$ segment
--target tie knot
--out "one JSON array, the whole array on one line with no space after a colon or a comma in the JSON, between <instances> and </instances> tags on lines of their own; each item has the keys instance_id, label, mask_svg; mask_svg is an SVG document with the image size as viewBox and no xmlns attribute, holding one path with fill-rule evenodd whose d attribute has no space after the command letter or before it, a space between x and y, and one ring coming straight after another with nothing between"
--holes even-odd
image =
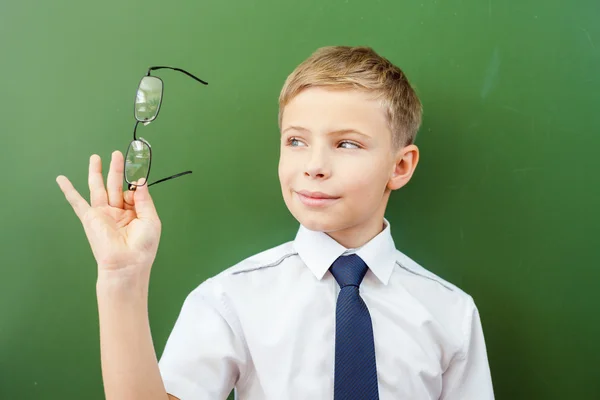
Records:
<instances>
[{"instance_id":1,"label":"tie knot","mask_svg":"<svg viewBox=\"0 0 600 400\"><path fill-rule=\"evenodd\" d=\"M362 281L366 273L368 268L365 262L356 254L352 254L347 256L341 256L335 260L330 269L332 274L341 288L348 286L354 286L358 287Z\"/></svg>"}]
</instances>

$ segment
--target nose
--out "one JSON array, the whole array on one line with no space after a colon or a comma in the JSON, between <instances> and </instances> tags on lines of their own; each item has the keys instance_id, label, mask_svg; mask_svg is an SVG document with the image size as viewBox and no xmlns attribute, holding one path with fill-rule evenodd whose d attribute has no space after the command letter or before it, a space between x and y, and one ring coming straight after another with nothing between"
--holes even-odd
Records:
<instances>
[{"instance_id":1,"label":"nose","mask_svg":"<svg viewBox=\"0 0 600 400\"><path fill-rule=\"evenodd\" d=\"M304 176L314 179L325 179L329 177L331 173L328 158L324 151L320 150L313 149L310 153L310 155L305 167Z\"/></svg>"}]
</instances>

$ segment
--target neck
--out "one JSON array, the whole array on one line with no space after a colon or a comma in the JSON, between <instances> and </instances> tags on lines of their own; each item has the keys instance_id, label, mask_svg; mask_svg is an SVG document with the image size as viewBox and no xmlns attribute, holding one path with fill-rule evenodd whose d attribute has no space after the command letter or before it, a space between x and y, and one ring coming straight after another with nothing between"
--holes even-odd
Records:
<instances>
[{"instance_id":1,"label":"neck","mask_svg":"<svg viewBox=\"0 0 600 400\"><path fill-rule=\"evenodd\" d=\"M384 230L385 226L382 218L377 220L372 220L362 224L357 225L347 228L332 232L327 232L327 234L343 246L347 248L357 248L362 246L367 243Z\"/></svg>"}]
</instances>

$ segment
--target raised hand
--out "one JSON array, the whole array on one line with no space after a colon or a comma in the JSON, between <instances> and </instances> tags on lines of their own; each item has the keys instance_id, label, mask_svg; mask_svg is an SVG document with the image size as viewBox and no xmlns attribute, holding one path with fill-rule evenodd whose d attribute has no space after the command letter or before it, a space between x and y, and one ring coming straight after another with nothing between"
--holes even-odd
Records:
<instances>
[{"instance_id":1,"label":"raised hand","mask_svg":"<svg viewBox=\"0 0 600 400\"><path fill-rule=\"evenodd\" d=\"M99 272L138 273L149 272L156 255L160 238L161 224L147 186L138 186L135 191L123 191L123 172L124 164L122 152L115 151L112 155L106 190L103 181L101 159L96 155L90 156L88 184L90 191L90 204L84 199L65 176L58 176L56 181L81 222L99 268Z\"/></svg>"}]
</instances>

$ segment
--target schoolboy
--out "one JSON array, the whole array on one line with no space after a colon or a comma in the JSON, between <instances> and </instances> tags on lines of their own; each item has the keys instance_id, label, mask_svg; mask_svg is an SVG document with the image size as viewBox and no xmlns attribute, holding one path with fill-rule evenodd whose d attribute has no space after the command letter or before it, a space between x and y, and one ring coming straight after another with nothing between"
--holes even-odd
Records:
<instances>
[{"instance_id":1,"label":"schoolboy","mask_svg":"<svg viewBox=\"0 0 600 400\"><path fill-rule=\"evenodd\" d=\"M160 222L146 186L122 195L122 154L114 152L106 191L103 186L99 156L90 159L91 207L79 196L65 177L58 177L59 184L82 221L100 269L97 286L101 332L102 368L107 399L225 399L234 386L238 399L410 399L483 400L494 399L484 339L477 308L468 293L428 271L396 249L385 212L391 192L407 185L419 161L419 150L413 142L421 123L422 106L402 71L370 48L338 46L318 49L287 78L280 96L279 126L281 133L279 176L284 203L300 224L296 239L251 257L200 284L187 298L158 364L153 347L147 315L148 282L160 235Z\"/></svg>"}]
</instances>

